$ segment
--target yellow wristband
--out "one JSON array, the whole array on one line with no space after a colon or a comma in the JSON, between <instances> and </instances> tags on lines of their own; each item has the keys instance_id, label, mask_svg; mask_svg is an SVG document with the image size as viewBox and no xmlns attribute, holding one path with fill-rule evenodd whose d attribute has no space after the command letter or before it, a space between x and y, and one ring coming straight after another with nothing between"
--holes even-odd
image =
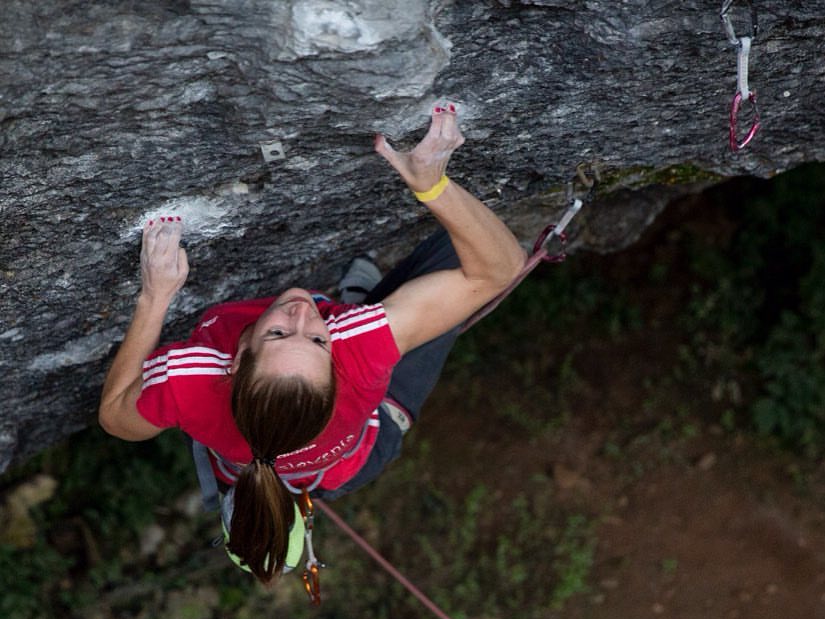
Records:
<instances>
[{"instance_id":1,"label":"yellow wristband","mask_svg":"<svg viewBox=\"0 0 825 619\"><path fill-rule=\"evenodd\" d=\"M422 202L428 202L436 199L441 195L449 183L449 179L446 175L442 175L441 179L430 189L424 192L414 192L417 199Z\"/></svg>"}]
</instances>

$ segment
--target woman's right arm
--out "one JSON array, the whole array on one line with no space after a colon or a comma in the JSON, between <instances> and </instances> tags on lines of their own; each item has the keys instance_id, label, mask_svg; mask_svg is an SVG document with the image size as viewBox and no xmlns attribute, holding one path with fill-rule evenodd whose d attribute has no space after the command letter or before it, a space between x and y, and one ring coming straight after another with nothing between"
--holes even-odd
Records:
<instances>
[{"instance_id":1,"label":"woman's right arm","mask_svg":"<svg viewBox=\"0 0 825 619\"><path fill-rule=\"evenodd\" d=\"M188 263L185 251L179 245L182 232L181 221L150 222L144 227L141 257L141 273L142 287L131 323L104 382L99 411L99 422L106 432L125 440L143 440L154 437L163 430L144 419L137 410L136 404L141 392L143 362L157 346L166 313L174 296L182 286L188 274Z\"/></svg>"}]
</instances>

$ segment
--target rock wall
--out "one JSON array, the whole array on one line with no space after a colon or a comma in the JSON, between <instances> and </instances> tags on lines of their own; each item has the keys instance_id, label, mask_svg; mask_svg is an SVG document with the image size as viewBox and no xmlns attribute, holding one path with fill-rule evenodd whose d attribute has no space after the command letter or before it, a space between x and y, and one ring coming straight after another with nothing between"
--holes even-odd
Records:
<instances>
[{"instance_id":1,"label":"rock wall","mask_svg":"<svg viewBox=\"0 0 825 619\"><path fill-rule=\"evenodd\" d=\"M270 293L289 283L328 287L350 255L377 247L388 261L424 234L432 223L371 148L374 132L387 132L400 146L413 143L427 123L426 113L438 95L459 101L467 143L451 163L450 173L499 210L525 240L565 207L565 187L582 161L599 169L602 179L594 200L571 228L573 245L608 252L631 243L669 199L732 175L772 175L804 162L825 160L825 107L821 106L825 75L821 40L825 31L825 1L759 1L759 30L750 56L750 85L757 91L764 127L747 150L732 154L727 146L728 110L736 85L736 52L725 36L715 2L588 1L575 3L555 1L315 0L90 0L0 0L0 415L0 471L92 422L105 369L129 319L138 286L139 231L144 220L166 212L185 218L192 274L170 313L167 337L181 337L203 309L216 301ZM744 34L749 24L746 2L733 2L733 25Z\"/></svg>"}]
</instances>

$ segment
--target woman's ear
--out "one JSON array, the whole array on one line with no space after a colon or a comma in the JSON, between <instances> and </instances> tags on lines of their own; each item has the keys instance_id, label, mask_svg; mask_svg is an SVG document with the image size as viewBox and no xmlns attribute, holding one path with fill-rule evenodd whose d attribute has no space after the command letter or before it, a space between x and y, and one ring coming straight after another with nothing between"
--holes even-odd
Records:
<instances>
[{"instance_id":1,"label":"woman's ear","mask_svg":"<svg viewBox=\"0 0 825 619\"><path fill-rule=\"evenodd\" d=\"M233 359L232 365L228 368L227 372L230 376L236 374L240 364L242 355L249 347L249 327L242 332L238 342L238 349Z\"/></svg>"}]
</instances>

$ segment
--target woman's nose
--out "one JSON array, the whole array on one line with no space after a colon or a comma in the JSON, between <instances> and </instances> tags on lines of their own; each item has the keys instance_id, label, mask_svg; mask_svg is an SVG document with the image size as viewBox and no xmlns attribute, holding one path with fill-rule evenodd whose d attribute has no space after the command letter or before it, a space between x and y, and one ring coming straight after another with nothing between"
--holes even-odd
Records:
<instances>
[{"instance_id":1,"label":"woman's nose","mask_svg":"<svg viewBox=\"0 0 825 619\"><path fill-rule=\"evenodd\" d=\"M310 310L309 306L305 303L294 303L291 309L291 316L298 322L302 325L305 322Z\"/></svg>"}]
</instances>

